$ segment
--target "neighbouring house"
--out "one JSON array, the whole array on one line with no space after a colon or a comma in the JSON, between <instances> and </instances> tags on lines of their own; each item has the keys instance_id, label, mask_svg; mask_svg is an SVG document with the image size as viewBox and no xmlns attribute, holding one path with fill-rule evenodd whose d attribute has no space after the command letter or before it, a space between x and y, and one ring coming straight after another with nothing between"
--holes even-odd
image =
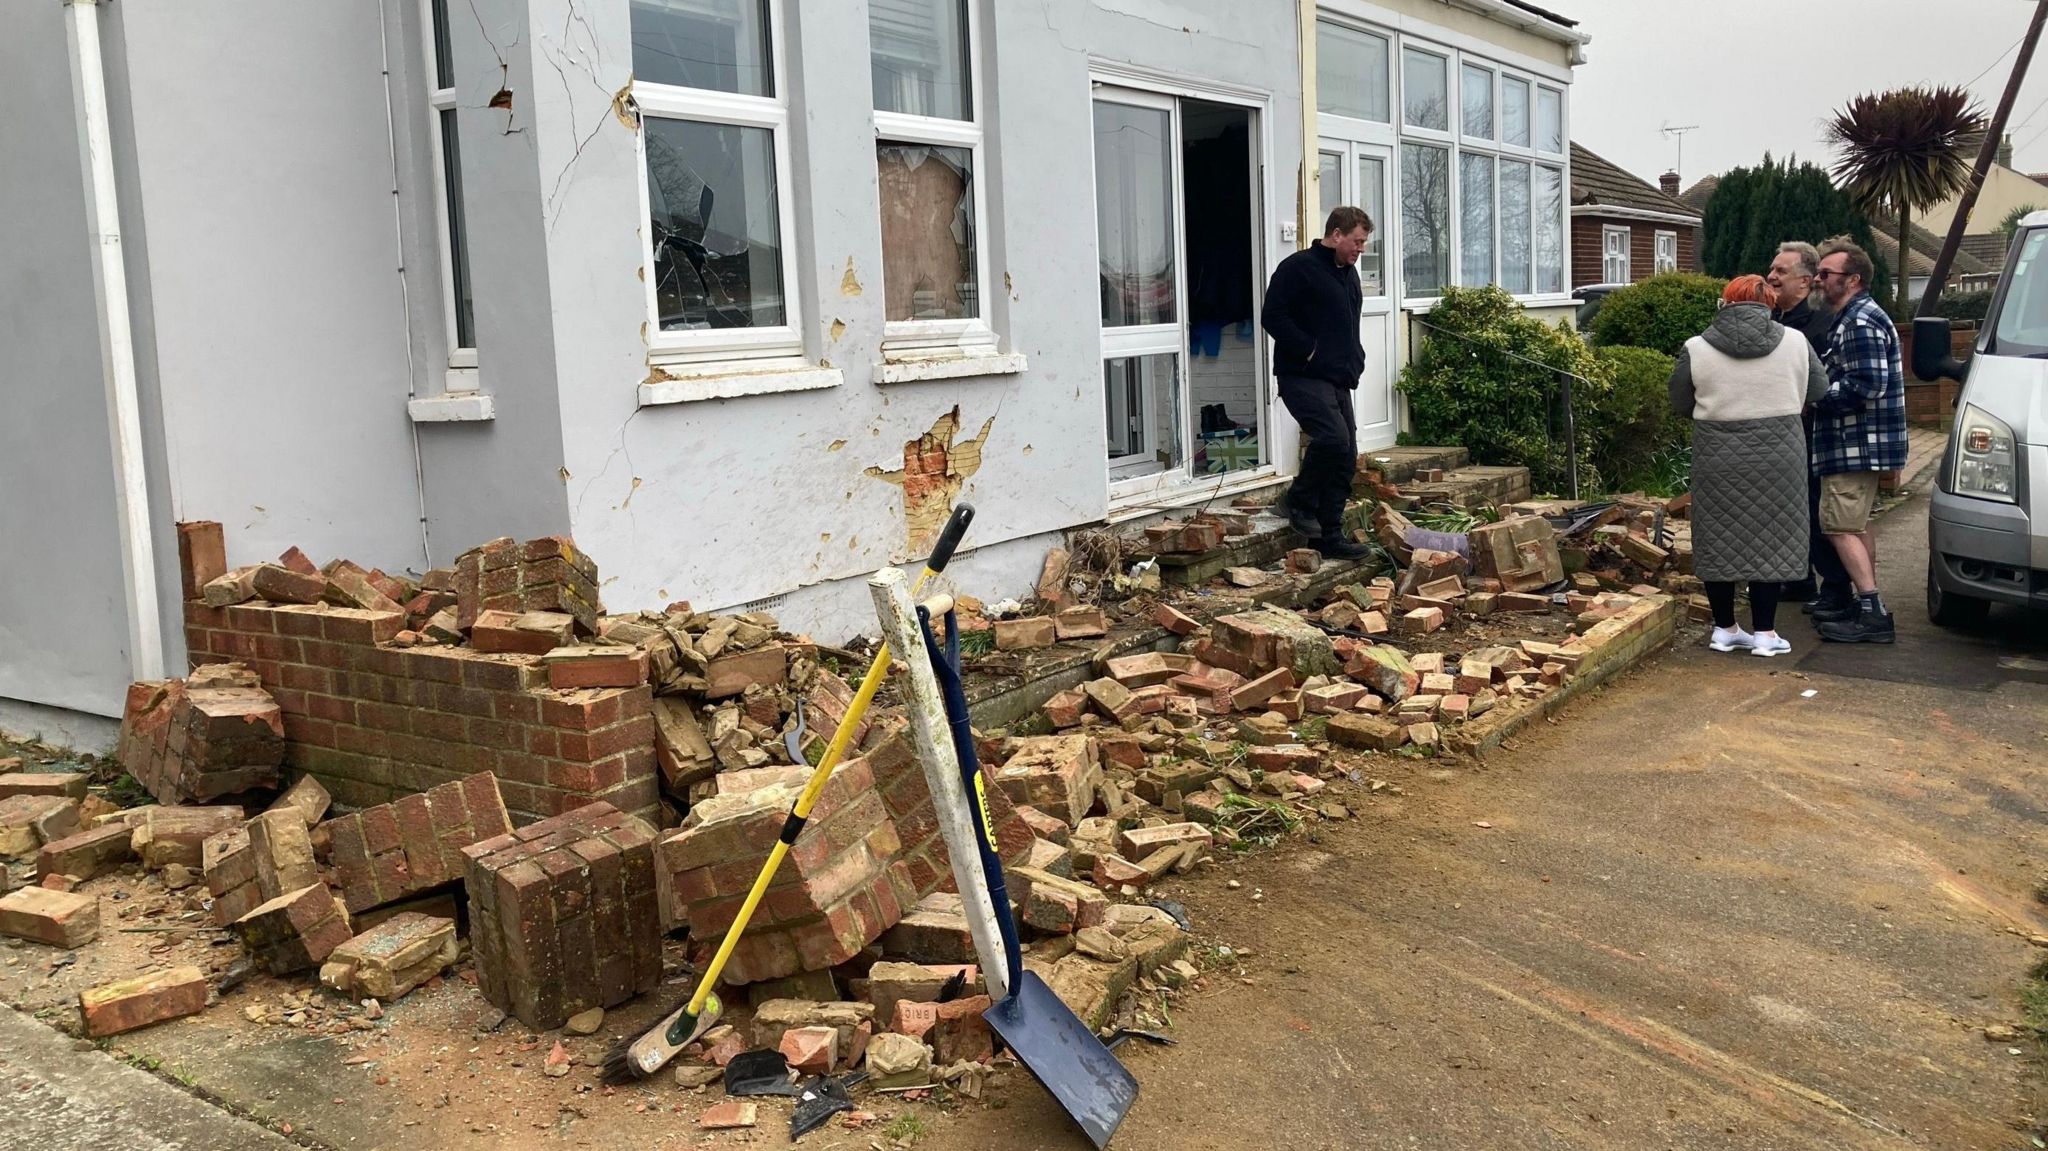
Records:
<instances>
[{"instance_id":1,"label":"neighbouring house","mask_svg":"<svg viewBox=\"0 0 2048 1151\"><path fill-rule=\"evenodd\" d=\"M1913 222L1907 250L1907 266L1905 273L1909 295L1916 301L1925 289L1946 238ZM1966 244L1958 250L1951 265L1947 291L1988 289L1997 279L1997 270L1972 253L1966 237ZM1888 269L1892 284L1897 285L1901 274L1898 264L1899 246L1896 234L1896 221L1869 220L1873 246L1872 257Z\"/></svg>"},{"instance_id":2,"label":"neighbouring house","mask_svg":"<svg viewBox=\"0 0 2048 1151\"><path fill-rule=\"evenodd\" d=\"M1361 445L1391 445L1399 429L1393 378L1411 343L1407 325L1448 284L1499 283L1534 308L1568 309L1569 86L1588 37L1568 20L1517 0L1182 0L1170 10L1138 0L846 0L376 0L195 7L170 0L70 0L0 13L0 92L15 124L0 182L0 376L0 539L0 726L103 745L127 683L185 665L174 523L223 521L231 565L272 559L288 548L419 573L493 537L568 534L598 563L606 606L764 607L825 641L874 629L865 575L922 553L955 500L979 509L957 584L989 599L1029 592L1046 550L1070 530L1272 487L1296 470L1298 430L1278 409L1258 316L1266 275L1341 200L1367 205L1381 225L1365 265L1371 375L1357 393Z\"/></svg>"},{"instance_id":3,"label":"neighbouring house","mask_svg":"<svg viewBox=\"0 0 2048 1151\"><path fill-rule=\"evenodd\" d=\"M1965 290L1986 288L2004 267L2011 236L2001 228L2005 220L2017 211L2048 208L2048 188L2034 176L2013 169L2013 145L2010 136L2003 138L1971 211L1959 251L1972 257L1982 268L1973 278L1959 269L1949 287ZM1960 205L1960 195L1915 216L1911 223L1944 240ZM1896 234L1895 220L1886 230Z\"/></svg>"},{"instance_id":4,"label":"neighbouring house","mask_svg":"<svg viewBox=\"0 0 2048 1151\"><path fill-rule=\"evenodd\" d=\"M1699 271L1699 231L1704 213L1678 198L1679 175L1666 172L1662 188L1648 183L1575 142L1571 145L1572 163L1571 200L1572 283L1577 286L1639 282L1663 271Z\"/></svg>"}]
</instances>

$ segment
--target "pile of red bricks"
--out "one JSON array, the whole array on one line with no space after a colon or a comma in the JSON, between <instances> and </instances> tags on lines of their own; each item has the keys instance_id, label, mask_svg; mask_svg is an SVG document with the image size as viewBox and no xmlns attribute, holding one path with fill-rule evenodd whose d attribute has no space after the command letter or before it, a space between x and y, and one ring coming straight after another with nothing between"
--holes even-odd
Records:
<instances>
[{"instance_id":1,"label":"pile of red bricks","mask_svg":"<svg viewBox=\"0 0 2048 1151\"><path fill-rule=\"evenodd\" d=\"M456 627L465 630L473 628L482 612L551 612L570 616L579 635L594 636L602 609L597 588L597 566L571 542L561 537L544 537L519 545L509 538L496 539L459 557L455 566L453 588L456 599Z\"/></svg>"},{"instance_id":2,"label":"pile of red bricks","mask_svg":"<svg viewBox=\"0 0 2048 1151\"><path fill-rule=\"evenodd\" d=\"M463 852L471 845L510 833L511 821L493 775L482 773L402 797L395 802L338 817L323 824L331 843L331 863L346 906L354 913L389 904L465 879L467 866Z\"/></svg>"},{"instance_id":3,"label":"pile of red bricks","mask_svg":"<svg viewBox=\"0 0 2048 1151\"><path fill-rule=\"evenodd\" d=\"M600 802L463 847L471 912L471 938L479 989L490 1002L536 1029L550 1029L590 1007L613 1007L659 984L661 922L656 893L653 852L654 828Z\"/></svg>"},{"instance_id":4,"label":"pile of red bricks","mask_svg":"<svg viewBox=\"0 0 2048 1151\"><path fill-rule=\"evenodd\" d=\"M207 802L226 795L277 786L286 749L282 710L251 669L234 663L208 666L185 680L141 681L130 686L117 753L121 762L153 796L163 803Z\"/></svg>"}]
</instances>

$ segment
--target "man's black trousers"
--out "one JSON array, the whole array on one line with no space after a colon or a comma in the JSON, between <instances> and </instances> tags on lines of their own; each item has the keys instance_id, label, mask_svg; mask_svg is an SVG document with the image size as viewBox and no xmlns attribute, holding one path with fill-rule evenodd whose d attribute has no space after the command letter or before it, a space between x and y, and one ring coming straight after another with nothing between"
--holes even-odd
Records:
<instances>
[{"instance_id":1,"label":"man's black trousers","mask_svg":"<svg viewBox=\"0 0 2048 1151\"><path fill-rule=\"evenodd\" d=\"M1322 379L1283 376L1278 379L1281 400L1308 440L1301 470L1290 491L1289 502L1292 512L1318 522L1326 539L1340 539L1345 504L1351 493L1358 454L1355 417L1351 390Z\"/></svg>"}]
</instances>

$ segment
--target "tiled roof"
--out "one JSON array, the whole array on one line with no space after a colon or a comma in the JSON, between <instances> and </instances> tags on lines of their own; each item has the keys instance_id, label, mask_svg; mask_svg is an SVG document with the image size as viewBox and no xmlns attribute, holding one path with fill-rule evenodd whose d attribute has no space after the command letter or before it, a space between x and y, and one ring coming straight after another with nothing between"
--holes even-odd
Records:
<instances>
[{"instance_id":1,"label":"tiled roof","mask_svg":"<svg viewBox=\"0 0 2048 1151\"><path fill-rule=\"evenodd\" d=\"M1571 204L1575 207L1609 207L1684 216L1698 221L1702 213L1688 204L1665 194L1657 187L1625 171L1574 141L1571 145Z\"/></svg>"},{"instance_id":2,"label":"tiled roof","mask_svg":"<svg viewBox=\"0 0 2048 1151\"><path fill-rule=\"evenodd\" d=\"M1984 264L1988 270L1997 271L2004 268L2011 237L2002 231L1986 233L1966 234L1962 239L1959 256L1966 254Z\"/></svg>"},{"instance_id":3,"label":"tiled roof","mask_svg":"<svg viewBox=\"0 0 2048 1151\"><path fill-rule=\"evenodd\" d=\"M1908 254L1909 277L1923 277L1931 274L1944 240L1914 224ZM1896 282L1898 275L1897 263L1898 243L1895 233L1881 222L1871 221L1871 232L1875 250L1869 254L1890 269ZM1951 267L1951 275L1983 274L1998 270L1969 252L1966 239L1965 247L1958 250Z\"/></svg>"},{"instance_id":4,"label":"tiled roof","mask_svg":"<svg viewBox=\"0 0 2048 1151\"><path fill-rule=\"evenodd\" d=\"M1680 194L1680 199L1702 213L1718 186L1720 176L1710 175L1701 178Z\"/></svg>"}]
</instances>

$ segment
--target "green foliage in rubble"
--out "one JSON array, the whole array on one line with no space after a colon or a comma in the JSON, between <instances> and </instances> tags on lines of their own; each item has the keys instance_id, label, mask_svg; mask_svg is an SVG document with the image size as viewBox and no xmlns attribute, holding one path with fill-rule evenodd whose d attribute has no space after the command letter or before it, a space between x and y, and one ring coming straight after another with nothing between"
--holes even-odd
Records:
<instances>
[{"instance_id":1,"label":"green foliage in rubble","mask_svg":"<svg viewBox=\"0 0 2048 1151\"><path fill-rule=\"evenodd\" d=\"M1398 385L1408 398L1413 430L1408 442L1465 446L1480 463L1528 467L1537 490L1566 489L1571 457L1562 422L1560 371L1579 377L1573 384L1575 407L1597 409L1607 400L1607 370L1567 321L1552 326L1527 315L1515 299L1496 286L1448 289L1429 314L1415 320L1423 338L1410 364L1404 368ZM1581 420L1578 436L1582 482L1595 483L1593 438L1587 422Z\"/></svg>"},{"instance_id":2,"label":"green foliage in rubble","mask_svg":"<svg viewBox=\"0 0 2048 1151\"><path fill-rule=\"evenodd\" d=\"M1687 340L1704 332L1715 316L1726 280L1689 273L1665 273L1610 293L1594 320L1592 336L1597 345L1651 348L1668 356L1675 356Z\"/></svg>"}]
</instances>

